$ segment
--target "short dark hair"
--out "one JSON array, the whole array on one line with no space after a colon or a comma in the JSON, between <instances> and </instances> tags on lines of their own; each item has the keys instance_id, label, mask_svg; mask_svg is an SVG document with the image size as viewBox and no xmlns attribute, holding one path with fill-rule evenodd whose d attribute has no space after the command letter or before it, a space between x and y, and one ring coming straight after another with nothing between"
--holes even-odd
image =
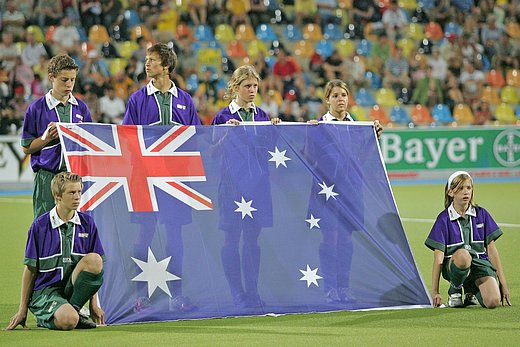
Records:
<instances>
[{"instance_id":1,"label":"short dark hair","mask_svg":"<svg viewBox=\"0 0 520 347\"><path fill-rule=\"evenodd\" d=\"M177 56L173 48L168 45L164 43L156 43L146 50L148 54L153 53L157 53L159 56L161 61L161 65L165 67L165 66L169 66L169 73L172 73L175 68L177 64Z\"/></svg>"},{"instance_id":2,"label":"short dark hair","mask_svg":"<svg viewBox=\"0 0 520 347\"><path fill-rule=\"evenodd\" d=\"M59 54L50 59L48 66L48 73L55 77L63 70L73 70L78 71L78 66L72 58L66 54Z\"/></svg>"}]
</instances>

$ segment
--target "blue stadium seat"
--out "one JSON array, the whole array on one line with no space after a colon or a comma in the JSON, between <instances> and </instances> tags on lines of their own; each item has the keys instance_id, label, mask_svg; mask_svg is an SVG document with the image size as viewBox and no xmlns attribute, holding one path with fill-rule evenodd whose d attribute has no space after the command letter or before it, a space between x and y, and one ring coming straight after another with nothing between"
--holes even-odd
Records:
<instances>
[{"instance_id":1,"label":"blue stadium seat","mask_svg":"<svg viewBox=\"0 0 520 347\"><path fill-rule=\"evenodd\" d=\"M291 24L288 24L283 30L283 34L285 38L291 41L297 41L302 40L302 33L299 27Z\"/></svg>"},{"instance_id":2,"label":"blue stadium seat","mask_svg":"<svg viewBox=\"0 0 520 347\"><path fill-rule=\"evenodd\" d=\"M124 11L124 17L126 22L128 26L128 28L132 28L133 27L141 24L141 21L136 11L131 9L128 9Z\"/></svg>"},{"instance_id":3,"label":"blue stadium seat","mask_svg":"<svg viewBox=\"0 0 520 347\"><path fill-rule=\"evenodd\" d=\"M361 39L357 47L357 53L366 57L368 57L370 56L371 48L371 42L365 39Z\"/></svg>"},{"instance_id":4,"label":"blue stadium seat","mask_svg":"<svg viewBox=\"0 0 520 347\"><path fill-rule=\"evenodd\" d=\"M256 29L256 35L259 40L272 42L273 41L278 40L278 37L271 25L267 24L260 24Z\"/></svg>"},{"instance_id":5,"label":"blue stadium seat","mask_svg":"<svg viewBox=\"0 0 520 347\"><path fill-rule=\"evenodd\" d=\"M390 118L392 122L397 124L404 125L409 125L412 121L408 113L404 107L398 105L393 107L390 113Z\"/></svg>"},{"instance_id":6,"label":"blue stadium seat","mask_svg":"<svg viewBox=\"0 0 520 347\"><path fill-rule=\"evenodd\" d=\"M326 40L321 40L316 43L315 47L315 51L323 57L326 58L330 57L335 49L335 46L330 41Z\"/></svg>"},{"instance_id":7,"label":"blue stadium seat","mask_svg":"<svg viewBox=\"0 0 520 347\"><path fill-rule=\"evenodd\" d=\"M374 98L368 90L364 88L360 88L356 94L355 99L356 103L360 106L372 106L376 105L375 99Z\"/></svg>"},{"instance_id":8,"label":"blue stadium seat","mask_svg":"<svg viewBox=\"0 0 520 347\"><path fill-rule=\"evenodd\" d=\"M328 40L337 41L343 39L343 30L339 25L332 23L328 23L325 28L324 33L324 38Z\"/></svg>"},{"instance_id":9,"label":"blue stadium seat","mask_svg":"<svg viewBox=\"0 0 520 347\"><path fill-rule=\"evenodd\" d=\"M382 87L382 82L381 78L377 73L370 71L366 71L365 75L365 79L370 82L370 88L374 89L378 89Z\"/></svg>"},{"instance_id":10,"label":"blue stadium seat","mask_svg":"<svg viewBox=\"0 0 520 347\"><path fill-rule=\"evenodd\" d=\"M438 104L436 105L435 105L432 111L432 118L434 119L435 123L439 123L444 124L454 122L454 120L451 112L448 106L444 104Z\"/></svg>"},{"instance_id":11,"label":"blue stadium seat","mask_svg":"<svg viewBox=\"0 0 520 347\"><path fill-rule=\"evenodd\" d=\"M197 74L190 74L186 80L186 88L189 93L193 95L197 90L198 88L199 82Z\"/></svg>"},{"instance_id":12,"label":"blue stadium seat","mask_svg":"<svg viewBox=\"0 0 520 347\"><path fill-rule=\"evenodd\" d=\"M448 37L452 35L452 34L457 36L458 38L462 33L462 29L459 24L452 22L450 22L446 24L444 28L444 33L445 37Z\"/></svg>"},{"instance_id":13,"label":"blue stadium seat","mask_svg":"<svg viewBox=\"0 0 520 347\"><path fill-rule=\"evenodd\" d=\"M198 25L195 31L195 39L199 41L206 42L215 41L215 39L212 30L209 26L205 25Z\"/></svg>"}]
</instances>

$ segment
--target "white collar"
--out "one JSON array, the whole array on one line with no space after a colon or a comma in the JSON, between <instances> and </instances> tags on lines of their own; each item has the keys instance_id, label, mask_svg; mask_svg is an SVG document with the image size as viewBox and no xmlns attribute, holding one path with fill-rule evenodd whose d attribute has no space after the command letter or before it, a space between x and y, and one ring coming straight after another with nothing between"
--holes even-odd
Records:
<instances>
[{"instance_id":1,"label":"white collar","mask_svg":"<svg viewBox=\"0 0 520 347\"><path fill-rule=\"evenodd\" d=\"M337 120L329 111L322 117L324 121L332 121ZM349 121L353 121L353 119L349 113L347 111L345 119L346 118Z\"/></svg>"},{"instance_id":2,"label":"white collar","mask_svg":"<svg viewBox=\"0 0 520 347\"><path fill-rule=\"evenodd\" d=\"M160 90L153 85L153 80L152 80L146 85L147 91L147 95L151 95L154 94ZM176 86L174 82L170 80L171 86L167 91L176 97L178 97L178 91Z\"/></svg>"},{"instance_id":3,"label":"white collar","mask_svg":"<svg viewBox=\"0 0 520 347\"><path fill-rule=\"evenodd\" d=\"M45 96L46 101L48 108L52 110L54 108L60 104L62 102L57 99L51 94L52 90L50 90ZM67 102L74 105L78 105L78 103L75 97L70 92L68 101Z\"/></svg>"},{"instance_id":4,"label":"white collar","mask_svg":"<svg viewBox=\"0 0 520 347\"><path fill-rule=\"evenodd\" d=\"M238 103L234 100L232 100L228 107L231 113L233 114L239 111L242 107L238 105ZM253 113L256 114L257 112L256 106L253 103L252 105Z\"/></svg>"},{"instance_id":5,"label":"white collar","mask_svg":"<svg viewBox=\"0 0 520 347\"><path fill-rule=\"evenodd\" d=\"M64 224L68 223L64 221L58 216L57 210L55 206L50 212L49 216L50 218L52 228L57 228ZM74 211L74 216L69 221L75 224L80 225L81 225L80 219L78 214L77 211Z\"/></svg>"},{"instance_id":6,"label":"white collar","mask_svg":"<svg viewBox=\"0 0 520 347\"><path fill-rule=\"evenodd\" d=\"M448 208L448 212L450 219L450 221L452 221L456 220L462 216L454 209L453 202L452 203ZM476 210L474 206L470 205L466 211L465 214L474 217L476 217Z\"/></svg>"}]
</instances>

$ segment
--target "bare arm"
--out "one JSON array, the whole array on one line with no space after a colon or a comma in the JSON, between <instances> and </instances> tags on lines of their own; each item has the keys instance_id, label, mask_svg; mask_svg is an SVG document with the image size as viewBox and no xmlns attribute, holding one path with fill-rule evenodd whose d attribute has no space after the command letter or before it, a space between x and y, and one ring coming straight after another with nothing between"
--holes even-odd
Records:
<instances>
[{"instance_id":1,"label":"bare arm","mask_svg":"<svg viewBox=\"0 0 520 347\"><path fill-rule=\"evenodd\" d=\"M95 323L99 325L103 325L105 324L104 315L104 311L100 306L98 302L98 298L97 293L90 299L89 305L90 315L92 319Z\"/></svg>"},{"instance_id":2,"label":"bare arm","mask_svg":"<svg viewBox=\"0 0 520 347\"><path fill-rule=\"evenodd\" d=\"M442 297L439 290L439 284L442 266L444 258L444 252L435 249L434 254L434 260L432 270L432 287L431 292L433 303L433 307L439 307L442 303Z\"/></svg>"},{"instance_id":3,"label":"bare arm","mask_svg":"<svg viewBox=\"0 0 520 347\"><path fill-rule=\"evenodd\" d=\"M498 250L494 241L491 241L487 248L487 252L489 256L490 261L495 268L496 268L500 286L501 298L502 306L506 303L511 307L511 301L506 279L504 273L501 263ZM503 302L505 298L505 303Z\"/></svg>"},{"instance_id":4,"label":"bare arm","mask_svg":"<svg viewBox=\"0 0 520 347\"><path fill-rule=\"evenodd\" d=\"M9 324L6 328L6 330L14 330L19 324L26 329L26 320L27 316L28 306L32 293L37 273L35 268L30 267L26 265L23 272L22 277L21 297L18 311L11 319Z\"/></svg>"}]
</instances>

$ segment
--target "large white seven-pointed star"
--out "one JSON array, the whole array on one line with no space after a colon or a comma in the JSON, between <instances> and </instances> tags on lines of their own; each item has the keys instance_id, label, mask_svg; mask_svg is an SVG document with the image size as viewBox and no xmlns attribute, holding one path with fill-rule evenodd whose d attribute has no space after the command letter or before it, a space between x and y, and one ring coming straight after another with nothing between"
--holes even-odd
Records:
<instances>
[{"instance_id":1,"label":"large white seven-pointed star","mask_svg":"<svg viewBox=\"0 0 520 347\"><path fill-rule=\"evenodd\" d=\"M150 248L148 248L148 258L146 262L132 257L132 260L141 268L142 272L131 280L134 281L145 281L148 285L148 297L151 297L157 287L163 290L167 295L172 296L166 282L174 280L180 280L181 278L173 274L169 273L166 269L169 263L171 256L164 259L158 262Z\"/></svg>"},{"instance_id":2,"label":"large white seven-pointed star","mask_svg":"<svg viewBox=\"0 0 520 347\"><path fill-rule=\"evenodd\" d=\"M276 164L276 168L280 167L278 166L281 165L282 165L287 168L285 161L291 160L291 158L285 156L286 150L284 150L280 152L278 148L276 146L275 148L275 152L268 151L273 156L268 160L270 161L274 161Z\"/></svg>"},{"instance_id":3,"label":"large white seven-pointed star","mask_svg":"<svg viewBox=\"0 0 520 347\"><path fill-rule=\"evenodd\" d=\"M325 194L327 202L330 197L336 199L336 196L340 194L334 192L333 190L334 186L334 184L333 184L329 187L328 188L324 181L321 185L320 183L319 186L323 189L317 194Z\"/></svg>"},{"instance_id":4,"label":"large white seven-pointed star","mask_svg":"<svg viewBox=\"0 0 520 347\"><path fill-rule=\"evenodd\" d=\"M311 213L311 215L310 219L308 219L304 220L308 223L309 223L309 228L312 229L314 227L320 228L319 224L320 218L315 218Z\"/></svg>"},{"instance_id":5,"label":"large white seven-pointed star","mask_svg":"<svg viewBox=\"0 0 520 347\"><path fill-rule=\"evenodd\" d=\"M245 197L241 197L241 202L233 201L237 204L238 208L233 212L241 212L242 216L242 219L244 219L246 215L247 215L253 219L252 212L257 211L257 209L251 206L253 200L246 202L244 198Z\"/></svg>"},{"instance_id":6,"label":"large white seven-pointed star","mask_svg":"<svg viewBox=\"0 0 520 347\"><path fill-rule=\"evenodd\" d=\"M311 284L315 284L318 288L319 286L317 280L322 278L321 276L317 275L318 268L311 270L308 264L307 265L307 269L305 270L299 270L304 276L299 280L303 281L307 281L307 287L310 287Z\"/></svg>"}]
</instances>

